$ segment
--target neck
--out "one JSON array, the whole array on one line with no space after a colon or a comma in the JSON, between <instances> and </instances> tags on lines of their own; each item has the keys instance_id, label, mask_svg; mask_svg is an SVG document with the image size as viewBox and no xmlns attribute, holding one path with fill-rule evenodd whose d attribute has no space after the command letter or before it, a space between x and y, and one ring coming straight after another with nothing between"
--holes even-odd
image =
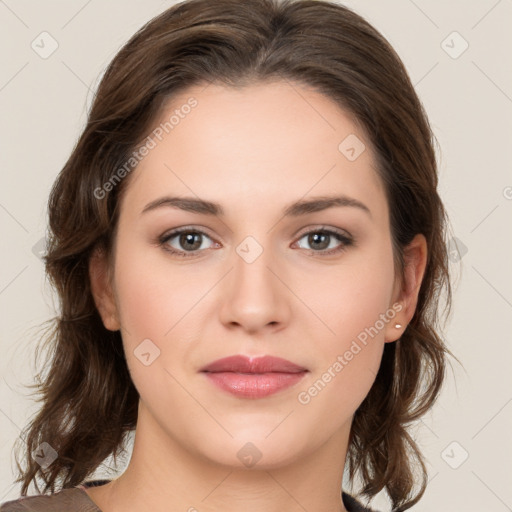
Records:
<instances>
[{"instance_id":1,"label":"neck","mask_svg":"<svg viewBox=\"0 0 512 512\"><path fill-rule=\"evenodd\" d=\"M139 408L139 415L131 460L126 470L119 478L104 486L88 489L88 494L103 512L134 512L142 510L157 512L176 510L191 512L237 512L242 509L246 512L281 512L285 510L289 512L346 512L341 497L343 471L350 425L335 434L313 452L299 459L292 459L286 464L268 464L264 466L258 463L249 468L238 465L221 465L207 458L202 453L191 453L161 428L142 404Z\"/></svg>"}]
</instances>

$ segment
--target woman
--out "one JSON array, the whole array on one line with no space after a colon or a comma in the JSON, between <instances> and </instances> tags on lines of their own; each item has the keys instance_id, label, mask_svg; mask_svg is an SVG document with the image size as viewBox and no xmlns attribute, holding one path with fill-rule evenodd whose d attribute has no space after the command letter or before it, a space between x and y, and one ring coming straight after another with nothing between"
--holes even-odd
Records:
<instances>
[{"instance_id":1,"label":"woman","mask_svg":"<svg viewBox=\"0 0 512 512\"><path fill-rule=\"evenodd\" d=\"M322 1L232 0L189 0L172 7L146 25L123 47L104 74L82 135L53 188L49 203L50 241L45 265L60 298L61 312L46 340L52 348L41 387L43 406L26 430L26 467L19 466L22 498L4 504L0 511L26 510L155 511L168 510L209 511L251 510L365 511L362 501L386 490L393 510L404 511L417 503L425 491L427 475L422 455L405 427L429 410L441 390L448 351L439 334L437 303L443 290L449 307L451 296L444 236L447 217L437 191L437 172L431 127L401 61L385 39L362 18L343 6ZM91 479L93 472L110 454L119 455L127 434L136 429L130 464L121 476L108 481ZM26 496L29 484L44 481L44 496ZM357 477L362 487L355 498Z\"/></svg>"}]
</instances>

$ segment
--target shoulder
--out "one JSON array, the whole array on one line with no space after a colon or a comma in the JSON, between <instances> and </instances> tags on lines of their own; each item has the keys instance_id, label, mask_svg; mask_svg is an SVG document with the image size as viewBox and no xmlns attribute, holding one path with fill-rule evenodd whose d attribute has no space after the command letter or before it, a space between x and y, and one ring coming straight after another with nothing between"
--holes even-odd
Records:
<instances>
[{"instance_id":1,"label":"shoulder","mask_svg":"<svg viewBox=\"0 0 512 512\"><path fill-rule=\"evenodd\" d=\"M55 494L45 495L23 496L18 499L6 502L0 504L0 512L100 512L93 502L89 500L86 493L78 487L61 490Z\"/></svg>"}]
</instances>

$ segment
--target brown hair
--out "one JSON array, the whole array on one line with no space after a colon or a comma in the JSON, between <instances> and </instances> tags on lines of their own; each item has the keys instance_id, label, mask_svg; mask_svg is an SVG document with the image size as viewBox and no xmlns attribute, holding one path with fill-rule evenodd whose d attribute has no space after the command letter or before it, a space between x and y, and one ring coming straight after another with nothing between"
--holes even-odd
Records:
<instances>
[{"instance_id":1,"label":"brown hair","mask_svg":"<svg viewBox=\"0 0 512 512\"><path fill-rule=\"evenodd\" d=\"M75 486L87 479L109 455L119 455L127 434L136 427L138 395L129 375L119 333L105 329L91 294L88 265L93 249L102 248L111 255L121 194L129 181L129 176L100 196L92 192L101 189L124 164L152 127L166 101L192 85L217 82L236 87L267 81L289 80L315 88L349 112L363 127L374 150L388 200L395 262L400 276L403 270L403 248L420 232L427 238L428 260L414 316L399 341L385 344L381 366L372 388L353 418L347 457L350 479L360 476L364 485L360 492L370 498L385 488L396 511L407 510L421 498L427 485L427 473L421 452L406 428L432 407L443 383L448 350L439 335L438 299L444 290L447 314L452 301L445 241L446 214L438 192L434 138L425 113L399 57L385 39L359 15L338 4L315 0L189 0L173 6L142 27L112 60L98 88L85 129L55 183L49 199L49 237L45 268L60 298L61 311L47 334L47 373L37 375L41 409L26 428L26 469L19 468L23 496L31 482L42 477L46 490L54 492L56 481L64 488ZM44 471L30 455L41 442L47 442L58 452L58 458ZM421 481L419 490L415 493L414 462L420 465Z\"/></svg>"}]
</instances>

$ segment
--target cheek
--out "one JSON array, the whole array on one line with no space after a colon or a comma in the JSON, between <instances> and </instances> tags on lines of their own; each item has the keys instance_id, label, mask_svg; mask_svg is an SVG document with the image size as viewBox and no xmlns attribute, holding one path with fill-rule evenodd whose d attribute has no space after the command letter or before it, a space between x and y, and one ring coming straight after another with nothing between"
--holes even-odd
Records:
<instances>
[{"instance_id":1,"label":"cheek","mask_svg":"<svg viewBox=\"0 0 512 512\"><path fill-rule=\"evenodd\" d=\"M119 243L115 277L117 301L121 323L129 338L134 342L149 338L162 341L172 336L174 329L180 321L200 298L200 293L203 289L198 275L188 271L184 272L179 265L173 266L159 253L160 249L150 248L143 248L123 252L123 245Z\"/></svg>"},{"instance_id":2,"label":"cheek","mask_svg":"<svg viewBox=\"0 0 512 512\"><path fill-rule=\"evenodd\" d=\"M194 324L188 321L193 313L193 307L200 297L198 283L187 283L179 268L172 268L163 257L155 258L157 250L144 248L138 250L133 248L128 252L121 241L118 245L118 255L116 259L115 284L116 296L121 326L123 345L131 377L139 393L146 403L153 403L155 407L166 406L174 408L187 407L187 394L182 392L173 377L182 382L182 363L188 360L188 354L195 346L188 341L194 338Z\"/></svg>"},{"instance_id":3,"label":"cheek","mask_svg":"<svg viewBox=\"0 0 512 512\"><path fill-rule=\"evenodd\" d=\"M124 348L133 379L137 386L144 386L147 378L149 386L160 385L156 381L156 369L165 368L178 377L190 369L194 353L200 340L205 316L212 315L214 311L204 309L208 301L205 297L214 282L211 269L204 269L200 272L194 269L194 265L184 265L172 263L162 249L136 243L120 237L117 248L115 268L115 290ZM138 359L142 351L159 355L150 366L151 372L146 372ZM160 375L167 384L171 377L165 373Z\"/></svg>"},{"instance_id":4,"label":"cheek","mask_svg":"<svg viewBox=\"0 0 512 512\"><path fill-rule=\"evenodd\" d=\"M370 389L378 371L384 347L385 333L397 313L391 302L393 290L394 274L392 251L387 249L370 251L352 264L331 271L330 280L324 279L316 283L324 282L323 288L310 288L315 291L314 300L316 309L329 327L331 332L317 338L318 358L315 370L313 386L305 390L303 403L316 402L315 407L328 407L329 403L334 404L344 411L355 410L360 404Z\"/></svg>"},{"instance_id":5,"label":"cheek","mask_svg":"<svg viewBox=\"0 0 512 512\"><path fill-rule=\"evenodd\" d=\"M318 314L330 328L332 336L326 337L329 347L341 349L348 344L360 334L365 332L377 323L379 335L374 337L379 339L384 336L384 326L378 319L389 310L393 292L394 276L393 256L390 244L383 238L381 242L373 244L371 249L354 254L339 266L324 269L320 275L317 271L314 276L308 278L306 287L309 291L310 300Z\"/></svg>"}]
</instances>

